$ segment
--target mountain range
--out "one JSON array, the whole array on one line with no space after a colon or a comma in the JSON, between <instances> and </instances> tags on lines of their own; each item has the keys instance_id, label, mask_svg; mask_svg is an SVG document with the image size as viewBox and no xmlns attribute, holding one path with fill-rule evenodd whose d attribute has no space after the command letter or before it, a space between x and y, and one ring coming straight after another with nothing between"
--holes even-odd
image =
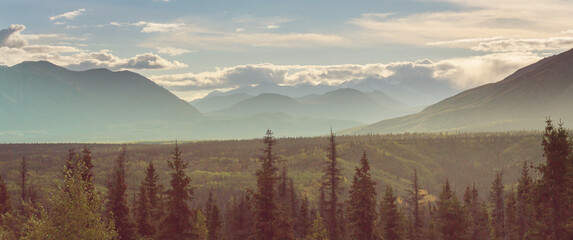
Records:
<instances>
[{"instance_id":1,"label":"mountain range","mask_svg":"<svg viewBox=\"0 0 573 240\"><path fill-rule=\"evenodd\" d=\"M382 121L369 125L352 129L345 132L354 134L407 132L500 131L542 129L546 118L551 118L556 121L562 120L569 128L573 122L573 63L573 49L563 53L543 59L535 63L520 69L511 75L499 82L488 84L462 92L428 107L419 113Z\"/></svg>"},{"instance_id":2,"label":"mountain range","mask_svg":"<svg viewBox=\"0 0 573 240\"><path fill-rule=\"evenodd\" d=\"M427 107L417 113L399 117L403 114L412 113L411 105L393 96L407 93L406 88L416 92L425 89L445 94L449 91L444 86L416 85L414 79L403 78L399 84L400 91L371 89L365 86L391 84L367 79L342 86L282 86L270 83L236 89L228 92L213 92L204 98L188 103L141 75L127 71L112 72L106 69L96 69L84 71L71 71L46 62L24 62L10 67L0 66L0 142L114 142L180 139L184 140L253 138L262 136L267 129L272 129L278 137L312 136L326 134L332 126L336 132L351 134L366 134L412 132L441 132L500 131L541 129L547 117L570 124L573 120L573 49L520 69L503 80L461 92Z\"/></svg>"}]
</instances>

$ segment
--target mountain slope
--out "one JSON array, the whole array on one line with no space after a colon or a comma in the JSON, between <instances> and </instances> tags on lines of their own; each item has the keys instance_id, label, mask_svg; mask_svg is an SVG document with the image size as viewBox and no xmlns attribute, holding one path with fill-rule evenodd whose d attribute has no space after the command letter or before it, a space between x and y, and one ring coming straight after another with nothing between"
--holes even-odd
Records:
<instances>
[{"instance_id":1,"label":"mountain slope","mask_svg":"<svg viewBox=\"0 0 573 240\"><path fill-rule=\"evenodd\" d=\"M573 122L573 111L570 107L573 103L573 49L558 55L546 58L538 62L523 68L499 82L485 85L468 90L428 107L419 113L403 117L382 121L374 124L349 131L353 133L378 133L416 131L497 131L532 129L539 129L545 118L549 116L569 123Z\"/></svg>"},{"instance_id":2,"label":"mountain slope","mask_svg":"<svg viewBox=\"0 0 573 240\"><path fill-rule=\"evenodd\" d=\"M244 100L253 97L245 93L234 93L227 95L220 95L211 96L199 99L189 102L192 105L200 111L200 112L205 113L221 110L229 107Z\"/></svg>"},{"instance_id":3,"label":"mountain slope","mask_svg":"<svg viewBox=\"0 0 573 240\"><path fill-rule=\"evenodd\" d=\"M173 130L182 122L188 122L201 119L202 115L194 108L168 91L142 76L129 71L114 72L104 69L97 69L79 72L67 70L47 62L24 62L15 66L0 68L0 127L0 135L25 135L31 133L36 133L40 135L82 135L87 137L112 133L118 135L135 136L158 131L150 131L149 125L161 125L164 131Z\"/></svg>"}]
</instances>

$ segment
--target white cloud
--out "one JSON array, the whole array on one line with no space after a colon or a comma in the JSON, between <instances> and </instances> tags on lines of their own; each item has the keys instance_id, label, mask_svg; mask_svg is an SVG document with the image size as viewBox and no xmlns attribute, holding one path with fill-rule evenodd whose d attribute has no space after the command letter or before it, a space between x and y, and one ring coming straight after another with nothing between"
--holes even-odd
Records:
<instances>
[{"instance_id":1,"label":"white cloud","mask_svg":"<svg viewBox=\"0 0 573 240\"><path fill-rule=\"evenodd\" d=\"M19 48L28 45L27 41L21 34L22 31L26 29L24 25L15 24L11 24L9 28L0 30L0 47Z\"/></svg>"},{"instance_id":2,"label":"white cloud","mask_svg":"<svg viewBox=\"0 0 573 240\"><path fill-rule=\"evenodd\" d=\"M139 21L140 22L132 23L128 23L110 22L109 26L110 25L119 27L126 26L134 26L143 27L141 31L141 32L146 33L150 33L157 32L162 33L180 30L180 29L184 27L186 25L183 23L157 23L153 22Z\"/></svg>"},{"instance_id":3,"label":"white cloud","mask_svg":"<svg viewBox=\"0 0 573 240\"><path fill-rule=\"evenodd\" d=\"M280 27L277 25L269 25L265 27L268 29L277 29Z\"/></svg>"},{"instance_id":4,"label":"white cloud","mask_svg":"<svg viewBox=\"0 0 573 240\"><path fill-rule=\"evenodd\" d=\"M471 48L472 50L490 52L522 52L552 50L557 50L568 49L573 48L573 37L551 37L553 38L541 39L507 39L483 42L480 43L476 46Z\"/></svg>"},{"instance_id":5,"label":"white cloud","mask_svg":"<svg viewBox=\"0 0 573 240\"><path fill-rule=\"evenodd\" d=\"M264 64L242 65L226 68L217 68L215 71L169 75L158 75L149 77L155 82L171 90L178 91L190 91L224 89L233 88L267 82L285 85L312 84L338 85L352 81L359 81L365 79L376 79L389 82L398 82L405 78L412 76L417 78L440 82L448 82L452 88L465 89L500 80L522 67L541 59L537 56L532 54L498 53L488 55L444 60L433 62L427 59L411 62L396 62L384 64L380 63L360 65L356 64L334 65L282 65Z\"/></svg>"},{"instance_id":6,"label":"white cloud","mask_svg":"<svg viewBox=\"0 0 573 240\"><path fill-rule=\"evenodd\" d=\"M158 53L162 54L166 54L172 56L176 56L187 53L192 52L186 49L185 49L170 47L159 47L158 49L157 47Z\"/></svg>"},{"instance_id":7,"label":"white cloud","mask_svg":"<svg viewBox=\"0 0 573 240\"><path fill-rule=\"evenodd\" d=\"M389 13L372 13L364 14L358 18L352 19L348 22L358 27L356 31L350 33L363 45L375 46L377 44L387 42L395 42L416 45L431 45L449 47L458 47L471 49L483 41L488 42L505 39L548 39L556 36L564 29L571 29L570 19L573 2L561 0L533 1L509 0L504 1L488 0L477 1L455 0L430 0L436 2L446 2L454 5L449 10L426 12L393 14Z\"/></svg>"},{"instance_id":8,"label":"white cloud","mask_svg":"<svg viewBox=\"0 0 573 240\"><path fill-rule=\"evenodd\" d=\"M9 28L0 30L0 65L14 65L24 61L37 61L42 60L49 61L57 65L70 68L76 70L83 70L93 68L107 68L112 70L133 69L170 69L187 67L186 64L176 61L170 61L152 53L146 53L127 58L123 58L115 56L108 50L104 50L97 52L91 52L82 50L69 46L39 45L32 45L28 43L26 39L38 39L48 37L67 37L59 35L22 35L21 32L26 29L24 25L11 25Z\"/></svg>"},{"instance_id":9,"label":"white cloud","mask_svg":"<svg viewBox=\"0 0 573 240\"><path fill-rule=\"evenodd\" d=\"M71 20L80 15L87 10L83 8L73 11L49 17L50 21L55 21L55 20L64 18L65 19Z\"/></svg>"}]
</instances>

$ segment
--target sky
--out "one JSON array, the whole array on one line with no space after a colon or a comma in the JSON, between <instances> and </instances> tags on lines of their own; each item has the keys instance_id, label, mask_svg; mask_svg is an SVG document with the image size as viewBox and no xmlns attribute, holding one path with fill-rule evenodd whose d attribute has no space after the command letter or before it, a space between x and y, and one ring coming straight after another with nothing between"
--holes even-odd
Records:
<instances>
[{"instance_id":1,"label":"sky","mask_svg":"<svg viewBox=\"0 0 573 240\"><path fill-rule=\"evenodd\" d=\"M126 0L122 1L112 0L1 0L0 5L0 65L12 66L23 61L46 60L69 69L78 71L96 68L107 68L114 71L127 70L141 74L186 100L193 100L215 90L227 90L263 82L270 82L283 85L316 84L338 85L348 81L369 78L383 79L403 71L421 71L460 90L498 81L518 69L541 59L573 48L573 0L530 0L366 0L362 1L316 0L267 1L259 0Z\"/></svg>"}]
</instances>

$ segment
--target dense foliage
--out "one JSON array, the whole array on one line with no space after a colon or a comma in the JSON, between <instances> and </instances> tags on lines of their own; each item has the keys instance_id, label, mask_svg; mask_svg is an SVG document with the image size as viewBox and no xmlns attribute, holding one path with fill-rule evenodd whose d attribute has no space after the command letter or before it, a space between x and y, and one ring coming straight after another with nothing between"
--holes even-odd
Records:
<instances>
[{"instance_id":1,"label":"dense foliage","mask_svg":"<svg viewBox=\"0 0 573 240\"><path fill-rule=\"evenodd\" d=\"M47 239L268 239L567 239L573 238L572 210L573 192L568 188L573 182L573 166L570 133L560 124L555 126L549 119L544 134L525 132L454 134L415 134L356 136L336 136L332 133L329 137L275 139L271 131L261 140L193 142L179 144L151 143L127 144L124 149L115 144L60 144L0 145L0 205L2 212L0 224L0 238Z\"/></svg>"}]
</instances>

